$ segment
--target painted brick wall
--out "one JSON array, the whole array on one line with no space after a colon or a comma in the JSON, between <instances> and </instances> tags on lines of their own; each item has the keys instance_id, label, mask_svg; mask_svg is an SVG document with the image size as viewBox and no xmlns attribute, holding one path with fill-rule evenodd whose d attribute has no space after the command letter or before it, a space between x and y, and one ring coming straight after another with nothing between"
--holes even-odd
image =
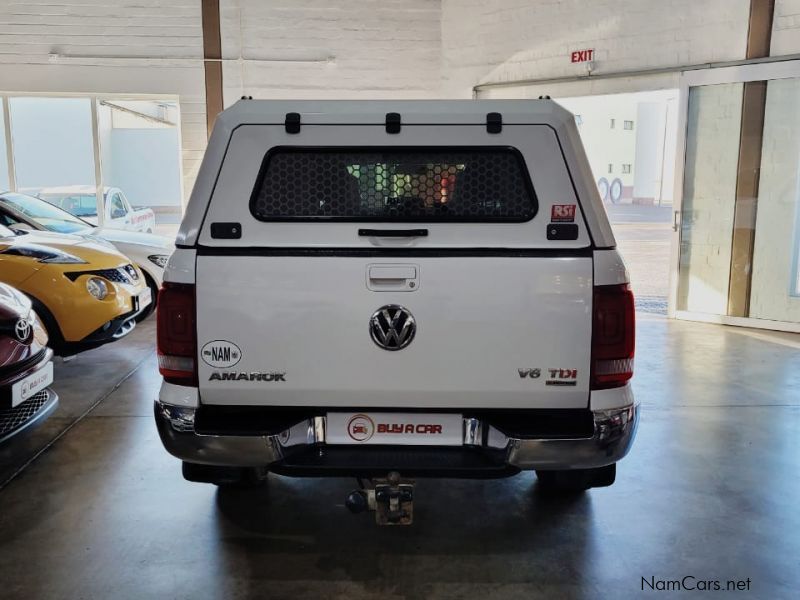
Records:
<instances>
[{"instance_id":1,"label":"painted brick wall","mask_svg":"<svg viewBox=\"0 0 800 600\"><path fill-rule=\"evenodd\" d=\"M800 0L776 0L775 7L771 45L771 55L783 55L787 54L800 53Z\"/></svg>"},{"instance_id":2,"label":"painted brick wall","mask_svg":"<svg viewBox=\"0 0 800 600\"><path fill-rule=\"evenodd\" d=\"M585 66L569 63L569 53L575 49L596 48L596 73L630 70L739 59L745 55L749 0L539 0L443 0L443 89L446 96L469 97L473 84L509 80L550 78L585 75ZM571 93L628 91L631 82L623 80L607 80L593 89L586 82L572 87ZM674 86L671 75L637 82L652 89ZM561 98L569 94L558 91ZM509 95L500 90L496 95Z\"/></svg>"},{"instance_id":3,"label":"painted brick wall","mask_svg":"<svg viewBox=\"0 0 800 600\"><path fill-rule=\"evenodd\" d=\"M199 0L5 0L0 3L0 92L55 93L169 94L180 96L184 194L188 198L206 143L205 120L205 99L202 60L202 32ZM58 58L51 58L50 53L59 54Z\"/></svg>"},{"instance_id":4,"label":"painted brick wall","mask_svg":"<svg viewBox=\"0 0 800 600\"><path fill-rule=\"evenodd\" d=\"M439 96L441 77L441 0L283 0L221 0L225 98L226 106L245 94L260 98L433 98Z\"/></svg>"}]
</instances>

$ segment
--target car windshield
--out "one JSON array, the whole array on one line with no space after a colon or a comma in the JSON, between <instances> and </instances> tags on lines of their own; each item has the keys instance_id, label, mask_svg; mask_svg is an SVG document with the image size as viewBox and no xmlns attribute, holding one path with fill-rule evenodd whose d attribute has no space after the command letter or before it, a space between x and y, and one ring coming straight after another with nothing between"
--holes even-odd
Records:
<instances>
[{"instance_id":1,"label":"car windshield","mask_svg":"<svg viewBox=\"0 0 800 600\"><path fill-rule=\"evenodd\" d=\"M57 206L40 199L17 193L8 193L0 197L0 202L12 208L25 215L50 231L61 233L87 233L93 229L91 225Z\"/></svg>"},{"instance_id":2,"label":"car windshield","mask_svg":"<svg viewBox=\"0 0 800 600\"><path fill-rule=\"evenodd\" d=\"M97 215L97 200L95 194L89 194L76 193L72 194L48 194L40 196L43 200L66 211L72 215L79 217L92 217Z\"/></svg>"}]
</instances>

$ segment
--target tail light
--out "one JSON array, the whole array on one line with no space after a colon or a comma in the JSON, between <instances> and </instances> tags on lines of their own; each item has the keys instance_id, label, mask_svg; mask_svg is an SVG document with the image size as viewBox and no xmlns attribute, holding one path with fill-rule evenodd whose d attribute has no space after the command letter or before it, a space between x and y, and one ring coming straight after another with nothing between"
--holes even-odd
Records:
<instances>
[{"instance_id":1,"label":"tail light","mask_svg":"<svg viewBox=\"0 0 800 600\"><path fill-rule=\"evenodd\" d=\"M169 283L165 282L159 294L157 314L157 344L159 369L166 382L189 386L198 386L196 357L196 349L195 286L190 284Z\"/></svg>"},{"instance_id":2,"label":"tail light","mask_svg":"<svg viewBox=\"0 0 800 600\"><path fill-rule=\"evenodd\" d=\"M594 287L593 304L593 326L591 355L592 365L591 388L596 390L622 387L633 375L633 368L635 344L635 314L633 294L628 284L599 286Z\"/></svg>"}]
</instances>

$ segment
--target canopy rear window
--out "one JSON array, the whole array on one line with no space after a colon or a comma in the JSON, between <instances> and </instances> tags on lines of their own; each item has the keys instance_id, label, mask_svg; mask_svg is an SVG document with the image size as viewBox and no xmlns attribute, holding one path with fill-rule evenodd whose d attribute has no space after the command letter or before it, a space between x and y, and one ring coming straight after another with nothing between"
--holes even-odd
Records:
<instances>
[{"instance_id":1,"label":"canopy rear window","mask_svg":"<svg viewBox=\"0 0 800 600\"><path fill-rule=\"evenodd\" d=\"M251 197L250 208L254 217L263 221L303 220L466 222L524 222L533 218L537 209L537 200L522 156L516 149L507 147L455 148L317 148L277 147L266 153Z\"/></svg>"}]
</instances>

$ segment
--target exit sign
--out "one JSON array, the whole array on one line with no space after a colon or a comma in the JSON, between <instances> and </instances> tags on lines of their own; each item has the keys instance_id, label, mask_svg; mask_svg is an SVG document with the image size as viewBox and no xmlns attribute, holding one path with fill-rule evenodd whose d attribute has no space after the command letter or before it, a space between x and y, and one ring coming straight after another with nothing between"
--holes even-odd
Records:
<instances>
[{"instance_id":1,"label":"exit sign","mask_svg":"<svg viewBox=\"0 0 800 600\"><path fill-rule=\"evenodd\" d=\"M594 49L583 49L571 52L571 63L577 63L588 62L593 60L594 53Z\"/></svg>"}]
</instances>

